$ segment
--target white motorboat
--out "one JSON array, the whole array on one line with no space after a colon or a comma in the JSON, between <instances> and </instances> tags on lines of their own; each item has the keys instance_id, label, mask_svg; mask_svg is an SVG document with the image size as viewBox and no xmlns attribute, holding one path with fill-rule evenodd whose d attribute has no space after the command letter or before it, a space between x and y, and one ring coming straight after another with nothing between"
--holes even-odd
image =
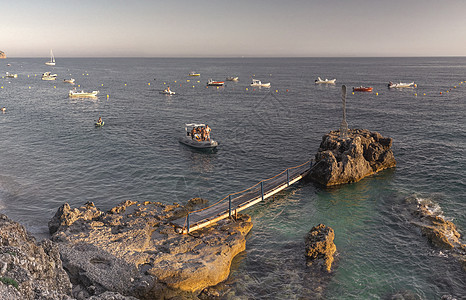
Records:
<instances>
[{"instance_id":1,"label":"white motorboat","mask_svg":"<svg viewBox=\"0 0 466 300\"><path fill-rule=\"evenodd\" d=\"M44 80L56 80L57 74L51 74L51 72L45 72L44 74L43 72L41 79Z\"/></svg>"},{"instance_id":2,"label":"white motorboat","mask_svg":"<svg viewBox=\"0 0 466 300\"><path fill-rule=\"evenodd\" d=\"M388 84L388 87L391 88L413 88L418 86L413 82L409 83L405 83L399 82L401 83L394 83L390 81Z\"/></svg>"},{"instance_id":3,"label":"white motorboat","mask_svg":"<svg viewBox=\"0 0 466 300\"><path fill-rule=\"evenodd\" d=\"M172 95L176 94L175 92L169 89L165 89L159 93L162 93L160 94Z\"/></svg>"},{"instance_id":4,"label":"white motorboat","mask_svg":"<svg viewBox=\"0 0 466 300\"><path fill-rule=\"evenodd\" d=\"M55 60L52 50L50 50L51 57L50 61L49 61L44 64L51 66L55 66L56 62L55 64Z\"/></svg>"},{"instance_id":5,"label":"white motorboat","mask_svg":"<svg viewBox=\"0 0 466 300\"><path fill-rule=\"evenodd\" d=\"M188 76L200 76L200 74L196 72L193 71L189 73Z\"/></svg>"},{"instance_id":6,"label":"white motorboat","mask_svg":"<svg viewBox=\"0 0 466 300\"><path fill-rule=\"evenodd\" d=\"M226 80L229 81L238 81L239 79L239 77L235 77L231 76L232 77L227 77Z\"/></svg>"},{"instance_id":7,"label":"white motorboat","mask_svg":"<svg viewBox=\"0 0 466 300\"><path fill-rule=\"evenodd\" d=\"M224 85L224 81L215 81L211 79L210 78L207 82L207 86L222 86Z\"/></svg>"},{"instance_id":8,"label":"white motorboat","mask_svg":"<svg viewBox=\"0 0 466 300\"><path fill-rule=\"evenodd\" d=\"M259 80L255 79L252 79L252 83L250 85L253 87L267 87L267 88L271 86L271 84L269 83L263 83Z\"/></svg>"},{"instance_id":9,"label":"white motorboat","mask_svg":"<svg viewBox=\"0 0 466 300\"><path fill-rule=\"evenodd\" d=\"M8 72L7 71L5 77L10 78L17 78L18 75L17 74L13 74Z\"/></svg>"},{"instance_id":10,"label":"white motorboat","mask_svg":"<svg viewBox=\"0 0 466 300\"><path fill-rule=\"evenodd\" d=\"M179 142L188 146L199 149L214 149L218 146L218 142L210 138L210 129L207 124L190 123L185 125L185 133L181 138L180 136ZM204 134L201 133L204 132Z\"/></svg>"},{"instance_id":11,"label":"white motorboat","mask_svg":"<svg viewBox=\"0 0 466 300\"><path fill-rule=\"evenodd\" d=\"M82 91L84 90L78 91L75 89L69 91L69 97L74 98L92 98L96 97L99 93L99 91L86 92Z\"/></svg>"},{"instance_id":12,"label":"white motorboat","mask_svg":"<svg viewBox=\"0 0 466 300\"><path fill-rule=\"evenodd\" d=\"M337 79L333 79L329 80L329 79L322 80L319 76L317 80L315 80L315 84L335 84L336 80Z\"/></svg>"},{"instance_id":13,"label":"white motorboat","mask_svg":"<svg viewBox=\"0 0 466 300\"><path fill-rule=\"evenodd\" d=\"M64 83L68 83L74 85L75 83L75 79L71 78L69 79L64 79Z\"/></svg>"}]
</instances>

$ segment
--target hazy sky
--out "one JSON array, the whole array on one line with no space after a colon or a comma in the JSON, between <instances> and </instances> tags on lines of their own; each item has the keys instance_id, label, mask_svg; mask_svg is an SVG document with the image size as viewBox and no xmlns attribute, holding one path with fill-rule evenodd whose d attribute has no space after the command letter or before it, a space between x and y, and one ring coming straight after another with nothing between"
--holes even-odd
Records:
<instances>
[{"instance_id":1,"label":"hazy sky","mask_svg":"<svg viewBox=\"0 0 466 300\"><path fill-rule=\"evenodd\" d=\"M183 57L292 56L466 56L466 0L339 0L289 0L285 1L271 0L171 0L159 1L125 0L60 0L48 1L0 0L0 48L10 57L48 57L51 47L56 57L105 56Z\"/></svg>"}]
</instances>

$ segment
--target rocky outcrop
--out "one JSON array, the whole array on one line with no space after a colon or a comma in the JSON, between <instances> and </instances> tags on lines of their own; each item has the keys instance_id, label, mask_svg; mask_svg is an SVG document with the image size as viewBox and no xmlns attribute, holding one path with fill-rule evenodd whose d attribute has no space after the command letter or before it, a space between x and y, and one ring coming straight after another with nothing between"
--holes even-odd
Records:
<instances>
[{"instance_id":1,"label":"rocky outcrop","mask_svg":"<svg viewBox=\"0 0 466 300\"><path fill-rule=\"evenodd\" d=\"M6 58L6 54L2 51L0 51L0 59L5 59Z\"/></svg>"},{"instance_id":2,"label":"rocky outcrop","mask_svg":"<svg viewBox=\"0 0 466 300\"><path fill-rule=\"evenodd\" d=\"M68 276L62 266L62 264L57 246L49 240L45 240L40 243L36 243L35 239L27 232L23 226L11 220L6 216L0 214L0 299L71 299L71 284Z\"/></svg>"},{"instance_id":3,"label":"rocky outcrop","mask_svg":"<svg viewBox=\"0 0 466 300\"><path fill-rule=\"evenodd\" d=\"M371 175L381 170L396 166L396 162L391 148L392 144L392 139L381 135L376 132L371 132L365 129L351 129L349 132L349 137L345 139L339 136L339 131L333 131L323 136L318 152L315 157L315 164L309 175L311 179L323 185L328 186L356 182L367 176Z\"/></svg>"},{"instance_id":4,"label":"rocky outcrop","mask_svg":"<svg viewBox=\"0 0 466 300\"><path fill-rule=\"evenodd\" d=\"M334 260L334 255L336 251L336 247L334 243L334 230L331 228L323 224L319 224L311 229L305 238L305 254L308 259L308 266L312 265L316 265L320 267L325 271L330 272L332 264Z\"/></svg>"},{"instance_id":5,"label":"rocky outcrop","mask_svg":"<svg viewBox=\"0 0 466 300\"><path fill-rule=\"evenodd\" d=\"M460 233L457 230L455 224L447 220L443 217L441 208L438 204L426 198L408 197L407 202L412 217L411 223L419 228L420 228L422 234L427 237L431 244L437 248L444 250L449 250L452 256L456 258L461 264L463 269L466 271L466 245L462 242Z\"/></svg>"},{"instance_id":6,"label":"rocky outcrop","mask_svg":"<svg viewBox=\"0 0 466 300\"><path fill-rule=\"evenodd\" d=\"M157 202L142 202L126 201L106 212L101 211L91 203L72 209L68 204L64 204L49 223L53 241L58 243L64 266L69 273L73 284L80 285L82 296L99 295L107 290L142 299L166 299L177 296L188 299L197 296L204 288L218 284L228 277L232 259L245 248L245 237L252 227L249 216L242 215L236 220L223 220L212 226L188 235L176 234L174 226L170 225L170 221L184 215L187 209L176 204L167 206Z\"/></svg>"}]
</instances>

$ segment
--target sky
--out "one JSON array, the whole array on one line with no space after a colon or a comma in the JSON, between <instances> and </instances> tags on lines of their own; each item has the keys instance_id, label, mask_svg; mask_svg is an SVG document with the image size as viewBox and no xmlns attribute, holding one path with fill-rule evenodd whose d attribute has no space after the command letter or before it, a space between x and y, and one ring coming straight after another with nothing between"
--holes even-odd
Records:
<instances>
[{"instance_id":1,"label":"sky","mask_svg":"<svg viewBox=\"0 0 466 300\"><path fill-rule=\"evenodd\" d=\"M466 56L466 0L318 0L228 0L169 0L161 1L125 0L68 0L52 1L0 0L0 50L5 52L8 57L47 57L52 49L56 57L311 57L459 56Z\"/></svg>"}]
</instances>

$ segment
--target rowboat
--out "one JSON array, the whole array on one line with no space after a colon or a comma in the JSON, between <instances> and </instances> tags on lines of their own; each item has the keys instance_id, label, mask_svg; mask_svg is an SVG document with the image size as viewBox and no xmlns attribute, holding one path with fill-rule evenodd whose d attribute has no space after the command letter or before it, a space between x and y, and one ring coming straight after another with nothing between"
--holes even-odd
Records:
<instances>
[{"instance_id":1,"label":"rowboat","mask_svg":"<svg viewBox=\"0 0 466 300\"><path fill-rule=\"evenodd\" d=\"M267 88L271 86L271 84L269 83L263 83L259 80L255 79L252 79L252 83L250 85L254 87L267 87Z\"/></svg>"},{"instance_id":2,"label":"rowboat","mask_svg":"<svg viewBox=\"0 0 466 300\"><path fill-rule=\"evenodd\" d=\"M388 87L391 88L413 88L418 86L413 82L409 83L405 83L399 82L401 83L394 83L390 81L388 84Z\"/></svg>"},{"instance_id":3,"label":"rowboat","mask_svg":"<svg viewBox=\"0 0 466 300\"><path fill-rule=\"evenodd\" d=\"M160 92L161 94L172 95L176 94L175 92L168 89L166 89Z\"/></svg>"},{"instance_id":4,"label":"rowboat","mask_svg":"<svg viewBox=\"0 0 466 300\"><path fill-rule=\"evenodd\" d=\"M353 87L353 91L364 92L372 92L373 88L371 87L365 87L362 86L358 87Z\"/></svg>"},{"instance_id":5,"label":"rowboat","mask_svg":"<svg viewBox=\"0 0 466 300\"><path fill-rule=\"evenodd\" d=\"M75 89L69 91L69 97L74 98L92 98L96 97L99 93L99 91L86 92L82 91L76 91Z\"/></svg>"},{"instance_id":6,"label":"rowboat","mask_svg":"<svg viewBox=\"0 0 466 300\"><path fill-rule=\"evenodd\" d=\"M219 143L210 138L210 128L205 124L190 123L185 125L185 133L181 138L180 136L179 142L188 146L198 149L209 149L211 150L216 148ZM204 132L208 132L203 135L199 132Z\"/></svg>"},{"instance_id":7,"label":"rowboat","mask_svg":"<svg viewBox=\"0 0 466 300\"><path fill-rule=\"evenodd\" d=\"M224 81L215 81L211 79L210 78L207 82L207 86L222 86L224 85Z\"/></svg>"},{"instance_id":8,"label":"rowboat","mask_svg":"<svg viewBox=\"0 0 466 300\"><path fill-rule=\"evenodd\" d=\"M193 71L189 73L188 76L200 76L200 74Z\"/></svg>"},{"instance_id":9,"label":"rowboat","mask_svg":"<svg viewBox=\"0 0 466 300\"><path fill-rule=\"evenodd\" d=\"M322 80L319 76L317 80L315 80L315 84L335 84L336 80L337 79L333 79L329 80L329 79Z\"/></svg>"}]
</instances>

